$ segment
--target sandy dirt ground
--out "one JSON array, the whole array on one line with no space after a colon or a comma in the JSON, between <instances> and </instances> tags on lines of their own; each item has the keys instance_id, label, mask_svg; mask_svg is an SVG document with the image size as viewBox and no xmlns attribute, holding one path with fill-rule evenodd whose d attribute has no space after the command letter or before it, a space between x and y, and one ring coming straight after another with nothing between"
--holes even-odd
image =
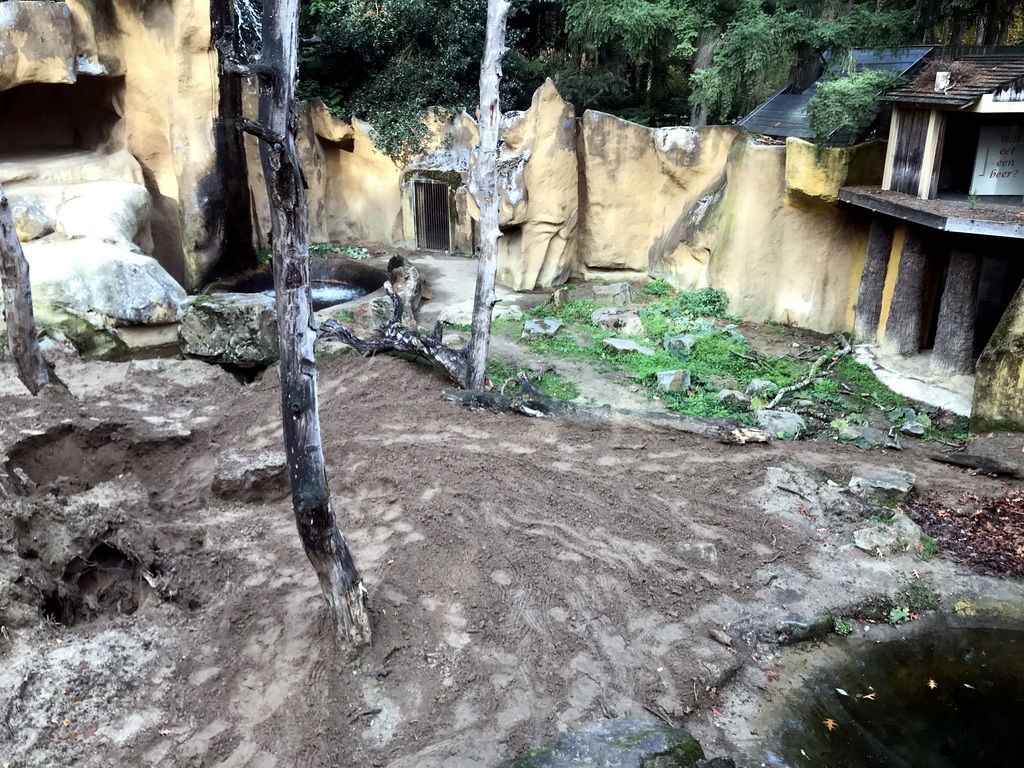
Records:
<instances>
[{"instance_id":1,"label":"sandy dirt ground","mask_svg":"<svg viewBox=\"0 0 1024 768\"><path fill-rule=\"evenodd\" d=\"M940 583L944 598L984 595L1024 603L1021 585L977 576L945 559L871 558L849 546L861 512L842 487L863 468L894 466L916 472L921 490L950 500L965 492L1000 494L1008 483L928 461L922 448L867 452L825 441L727 447L693 437L622 428L597 430L470 411L438 401L445 384L429 369L396 359L344 357L321 367L322 426L334 504L368 588L374 623L373 647L350 663L333 646L316 580L297 539L281 467L278 381L273 370L249 385L199 361L57 362L71 393L30 398L5 367L0 378L0 440L5 458L0 487L0 760L4 766L185 766L459 768L494 765L562 731L617 714L665 720L692 728L711 757L749 751L755 712L773 685L766 673L780 630L876 590L891 591L913 570Z\"/></svg>"}]
</instances>

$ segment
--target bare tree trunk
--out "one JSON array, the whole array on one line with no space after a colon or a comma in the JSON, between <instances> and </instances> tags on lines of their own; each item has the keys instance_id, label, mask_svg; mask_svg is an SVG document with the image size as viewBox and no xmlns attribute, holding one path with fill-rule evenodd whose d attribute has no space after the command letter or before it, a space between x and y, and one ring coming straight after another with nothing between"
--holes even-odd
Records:
<instances>
[{"instance_id":1,"label":"bare tree trunk","mask_svg":"<svg viewBox=\"0 0 1024 768\"><path fill-rule=\"evenodd\" d=\"M478 249L479 257L471 334L467 355L469 389L484 389L492 313L497 300L495 291L498 239L501 235L499 228L499 201L497 185L497 160L501 112L499 100L507 20L510 4L509 0L488 0L486 43L480 77L480 136L476 154L473 178L474 193L480 210L480 219Z\"/></svg>"},{"instance_id":2,"label":"bare tree trunk","mask_svg":"<svg viewBox=\"0 0 1024 768\"><path fill-rule=\"evenodd\" d=\"M941 298L935 342L930 365L932 370L955 375L971 374L974 369L974 336L981 266L981 258L975 253L955 247L952 252L944 290Z\"/></svg>"},{"instance_id":3,"label":"bare tree trunk","mask_svg":"<svg viewBox=\"0 0 1024 768\"><path fill-rule=\"evenodd\" d=\"M926 258L924 241L917 226L908 224L899 264L896 283L890 305L883 342L883 350L889 354L904 356L915 354L919 350Z\"/></svg>"},{"instance_id":4,"label":"bare tree trunk","mask_svg":"<svg viewBox=\"0 0 1024 768\"><path fill-rule=\"evenodd\" d=\"M273 260L279 340L283 427L295 518L302 543L318 577L327 602L337 640L344 647L357 647L370 642L370 624L364 601L365 591L345 540L337 524L328 489L319 422L317 380L314 353L315 338L309 282L308 215L304 182L297 160L295 87L297 66L299 0L266 0L264 5L262 50L253 68L260 74L260 124L242 123L243 127L261 137L260 152L270 203L274 256Z\"/></svg>"},{"instance_id":5,"label":"bare tree trunk","mask_svg":"<svg viewBox=\"0 0 1024 768\"><path fill-rule=\"evenodd\" d=\"M694 62L693 71L696 72L710 67L713 59L714 53L720 42L719 32L716 26L703 29L699 34L697 41L697 49L694 55ZM702 102L695 106L691 119L691 127L706 127L708 118L708 112L706 103Z\"/></svg>"},{"instance_id":6,"label":"bare tree trunk","mask_svg":"<svg viewBox=\"0 0 1024 768\"><path fill-rule=\"evenodd\" d=\"M882 306L883 292L888 270L893 239L893 227L888 219L875 215L871 222L865 259L855 311L854 337L860 343L874 343L876 339Z\"/></svg>"},{"instance_id":7,"label":"bare tree trunk","mask_svg":"<svg viewBox=\"0 0 1024 768\"><path fill-rule=\"evenodd\" d=\"M8 347L15 364L19 378L34 396L48 383L49 373L36 336L28 265L18 238L8 200L0 186L0 280L2 286Z\"/></svg>"}]
</instances>

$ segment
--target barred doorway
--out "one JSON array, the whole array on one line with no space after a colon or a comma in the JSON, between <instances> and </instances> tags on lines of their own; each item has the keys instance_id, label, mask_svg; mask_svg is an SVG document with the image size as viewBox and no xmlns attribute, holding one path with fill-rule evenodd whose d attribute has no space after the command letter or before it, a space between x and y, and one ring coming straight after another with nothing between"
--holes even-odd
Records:
<instances>
[{"instance_id":1,"label":"barred doorway","mask_svg":"<svg viewBox=\"0 0 1024 768\"><path fill-rule=\"evenodd\" d=\"M451 221L449 184L439 181L416 179L414 184L415 230L417 248L423 250L446 252L451 252Z\"/></svg>"}]
</instances>

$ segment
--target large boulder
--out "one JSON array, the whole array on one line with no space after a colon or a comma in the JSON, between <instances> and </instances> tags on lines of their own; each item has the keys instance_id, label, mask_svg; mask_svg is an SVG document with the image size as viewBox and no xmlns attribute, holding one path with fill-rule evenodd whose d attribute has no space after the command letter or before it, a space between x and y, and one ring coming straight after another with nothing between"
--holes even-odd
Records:
<instances>
[{"instance_id":1,"label":"large boulder","mask_svg":"<svg viewBox=\"0 0 1024 768\"><path fill-rule=\"evenodd\" d=\"M621 717L595 723L575 732L561 735L541 747L530 749L502 764L501 768L582 768L586 766L603 766L618 768L695 768L703 764L704 754L698 742L687 731L666 725L633 718Z\"/></svg>"},{"instance_id":2,"label":"large boulder","mask_svg":"<svg viewBox=\"0 0 1024 768\"><path fill-rule=\"evenodd\" d=\"M142 324L155 325L176 322L181 302L187 297L185 291L153 258L124 250L111 244L82 239L63 242L42 241L25 244L24 251L29 263L34 302L67 309L79 314L92 313L104 316L115 326Z\"/></svg>"},{"instance_id":3,"label":"large boulder","mask_svg":"<svg viewBox=\"0 0 1024 768\"><path fill-rule=\"evenodd\" d=\"M150 233L150 218L152 211L152 202L150 194L143 185L119 181L102 181L79 184L65 189L65 201L58 206L56 213L56 230L69 239L88 238L112 244L127 250L139 253L152 250L152 237Z\"/></svg>"},{"instance_id":4,"label":"large boulder","mask_svg":"<svg viewBox=\"0 0 1024 768\"><path fill-rule=\"evenodd\" d=\"M220 293L190 297L184 304L178 332L182 353L216 363L248 368L264 366L278 359L278 331L274 299L259 293Z\"/></svg>"},{"instance_id":5,"label":"large boulder","mask_svg":"<svg viewBox=\"0 0 1024 768\"><path fill-rule=\"evenodd\" d=\"M64 2L38 2L27 0L10 0L0 3L0 91L30 83L74 83L76 79L76 54L71 11Z\"/></svg>"}]
</instances>

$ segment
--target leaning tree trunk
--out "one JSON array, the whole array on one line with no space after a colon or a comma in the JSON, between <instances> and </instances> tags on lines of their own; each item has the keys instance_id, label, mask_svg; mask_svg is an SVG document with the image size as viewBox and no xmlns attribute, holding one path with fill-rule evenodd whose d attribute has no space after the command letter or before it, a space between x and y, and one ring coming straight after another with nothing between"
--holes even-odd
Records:
<instances>
[{"instance_id":1,"label":"leaning tree trunk","mask_svg":"<svg viewBox=\"0 0 1024 768\"><path fill-rule=\"evenodd\" d=\"M314 359L315 340L309 283L308 213L303 180L296 153L296 89L299 0L267 0L264 6L262 50L254 68L260 75L260 124L243 123L243 127L261 136L260 153L270 201L274 277L278 323L283 426L294 514L303 546L318 576L331 616L336 636L343 646L356 647L370 642L369 618L364 603L365 590L344 538L337 525L327 485L318 411L317 374Z\"/></svg>"},{"instance_id":2,"label":"leaning tree trunk","mask_svg":"<svg viewBox=\"0 0 1024 768\"><path fill-rule=\"evenodd\" d=\"M478 239L478 264L471 334L467 355L468 389L484 389L492 313L496 301L495 284L499 231L499 201L497 185L497 161L500 119L501 115L499 99L507 19L510 5L509 0L488 0L486 42L480 77L480 136L476 154L473 178L474 193L480 210L480 222Z\"/></svg>"},{"instance_id":3,"label":"leaning tree trunk","mask_svg":"<svg viewBox=\"0 0 1024 768\"><path fill-rule=\"evenodd\" d=\"M2 286L8 347L15 364L19 378L34 396L48 383L49 373L36 336L28 265L18 238L8 200L0 186L0 280Z\"/></svg>"}]
</instances>

